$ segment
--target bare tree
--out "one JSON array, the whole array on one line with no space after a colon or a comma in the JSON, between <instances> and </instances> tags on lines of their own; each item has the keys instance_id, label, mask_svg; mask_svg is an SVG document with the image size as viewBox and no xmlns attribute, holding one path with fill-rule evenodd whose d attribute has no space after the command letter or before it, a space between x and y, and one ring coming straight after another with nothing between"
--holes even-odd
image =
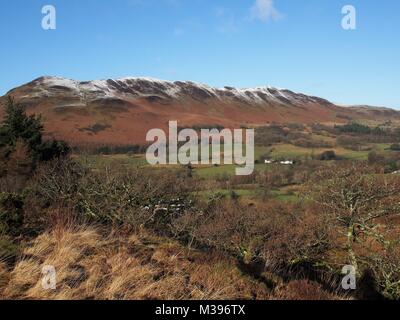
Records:
<instances>
[{"instance_id":1,"label":"bare tree","mask_svg":"<svg viewBox=\"0 0 400 320\"><path fill-rule=\"evenodd\" d=\"M317 174L314 182L318 181L313 187L313 200L320 204L324 214L328 214L345 235L347 240L346 248L350 262L358 271L358 260L354 248L354 244L361 241L363 236L373 237L381 242L383 237L380 222L385 217L395 216L400 214L400 200L399 196L400 188L400 183L399 178L393 175L386 175L378 174L370 167L359 163L340 168L335 167Z\"/></svg>"}]
</instances>

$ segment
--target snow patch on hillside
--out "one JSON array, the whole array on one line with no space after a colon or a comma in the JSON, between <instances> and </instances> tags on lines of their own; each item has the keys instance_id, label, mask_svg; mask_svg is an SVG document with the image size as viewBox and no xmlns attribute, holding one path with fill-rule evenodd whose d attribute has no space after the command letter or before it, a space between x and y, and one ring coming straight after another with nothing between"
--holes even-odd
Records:
<instances>
[{"instance_id":1,"label":"snow patch on hillside","mask_svg":"<svg viewBox=\"0 0 400 320\"><path fill-rule=\"evenodd\" d=\"M252 88L234 88L230 87L218 88L214 88L204 84L187 81L176 81L174 82L152 78L142 77L126 77L117 79L86 81L78 81L57 77L43 77L41 80L41 89L50 96L54 90L64 88L85 99L89 97L92 98L117 98L123 96L145 97L154 93L154 95L162 95L173 99L177 99L189 95L191 91L202 92L202 96L213 97L219 99L235 99L243 102L255 104L262 104L267 102L290 103L294 103L317 102L313 97L293 93L289 90L267 86Z\"/></svg>"}]
</instances>

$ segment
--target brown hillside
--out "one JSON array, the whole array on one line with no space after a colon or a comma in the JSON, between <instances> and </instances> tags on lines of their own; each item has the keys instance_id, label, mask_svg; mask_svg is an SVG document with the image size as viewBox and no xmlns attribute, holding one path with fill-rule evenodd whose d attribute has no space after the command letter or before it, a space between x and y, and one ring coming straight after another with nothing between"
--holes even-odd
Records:
<instances>
[{"instance_id":1,"label":"brown hillside","mask_svg":"<svg viewBox=\"0 0 400 320\"><path fill-rule=\"evenodd\" d=\"M144 144L147 131L154 128L166 129L170 120L177 120L180 126L220 125L230 127L261 125L273 122L282 123L342 123L351 120L387 120L400 119L400 113L391 109L359 107L354 108L337 106L324 99L299 94L286 90L267 87L251 89L238 89L227 87L218 89L190 82L171 82L142 78L132 78L84 82L52 77L43 77L10 91L7 95L14 97L16 101L27 106L28 113L42 114L46 135L65 140L73 144L92 143L123 144ZM6 97L1 97L0 102L4 103Z\"/></svg>"}]
</instances>

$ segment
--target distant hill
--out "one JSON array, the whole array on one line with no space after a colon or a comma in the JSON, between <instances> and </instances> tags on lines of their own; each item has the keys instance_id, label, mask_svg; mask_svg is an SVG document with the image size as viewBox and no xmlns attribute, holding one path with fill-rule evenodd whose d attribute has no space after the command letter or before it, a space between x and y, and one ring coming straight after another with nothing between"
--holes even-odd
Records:
<instances>
[{"instance_id":1,"label":"distant hill","mask_svg":"<svg viewBox=\"0 0 400 320\"><path fill-rule=\"evenodd\" d=\"M78 81L56 77L42 77L14 89L7 93L26 106L29 113L42 114L47 135L66 140L73 144L90 143L130 144L143 143L148 130L154 128L166 129L169 120L177 120L180 126L216 125L230 127L260 125L274 122L279 123L343 123L353 120L400 120L400 112L391 109L363 106L341 107L324 99L293 92L289 90L270 87L262 87L243 89L230 87L214 88L201 84L188 81L171 82L148 78L129 78L87 81ZM0 102L4 102L5 96L0 98Z\"/></svg>"}]
</instances>

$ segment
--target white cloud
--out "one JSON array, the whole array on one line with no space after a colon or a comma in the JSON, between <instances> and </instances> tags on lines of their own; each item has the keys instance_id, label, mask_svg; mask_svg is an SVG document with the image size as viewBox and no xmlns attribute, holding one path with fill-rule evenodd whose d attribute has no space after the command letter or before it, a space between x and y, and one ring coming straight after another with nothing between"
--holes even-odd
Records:
<instances>
[{"instance_id":1,"label":"white cloud","mask_svg":"<svg viewBox=\"0 0 400 320\"><path fill-rule=\"evenodd\" d=\"M258 19L264 22L270 21L271 20L275 21L281 18L282 17L281 15L275 7L274 5L274 1L272 0L256 0L256 1L252 8L251 9L251 18L254 19Z\"/></svg>"}]
</instances>

